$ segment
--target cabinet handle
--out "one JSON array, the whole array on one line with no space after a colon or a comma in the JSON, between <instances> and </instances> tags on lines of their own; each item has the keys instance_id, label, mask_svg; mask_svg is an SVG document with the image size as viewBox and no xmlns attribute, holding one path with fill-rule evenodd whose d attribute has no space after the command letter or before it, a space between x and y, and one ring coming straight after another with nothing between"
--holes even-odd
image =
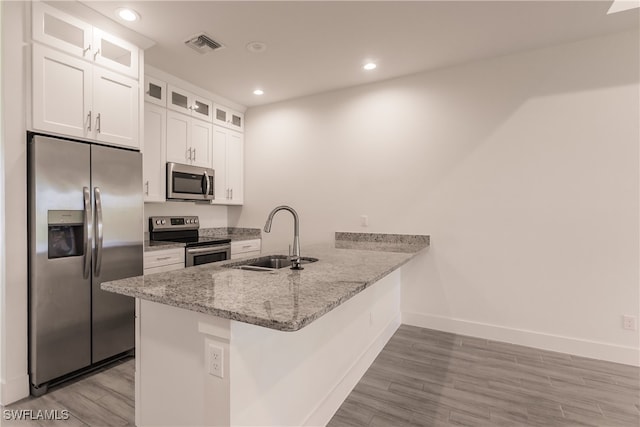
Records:
<instances>
[{"instance_id":1,"label":"cabinet handle","mask_svg":"<svg viewBox=\"0 0 640 427\"><path fill-rule=\"evenodd\" d=\"M88 116L88 126L87 130L90 132L91 132L92 128L91 129L92 113L93 112L89 111Z\"/></svg>"},{"instance_id":2,"label":"cabinet handle","mask_svg":"<svg viewBox=\"0 0 640 427\"><path fill-rule=\"evenodd\" d=\"M89 44L88 47L83 50L83 57L85 56L87 52L91 50L91 44Z\"/></svg>"},{"instance_id":3,"label":"cabinet handle","mask_svg":"<svg viewBox=\"0 0 640 427\"><path fill-rule=\"evenodd\" d=\"M188 148L187 153L189 154L186 154L186 158L189 160L191 160L191 148Z\"/></svg>"},{"instance_id":4,"label":"cabinet handle","mask_svg":"<svg viewBox=\"0 0 640 427\"><path fill-rule=\"evenodd\" d=\"M102 114L98 113L96 119L96 129L97 133L101 133L101 115Z\"/></svg>"},{"instance_id":5,"label":"cabinet handle","mask_svg":"<svg viewBox=\"0 0 640 427\"><path fill-rule=\"evenodd\" d=\"M167 256L165 257L157 257L156 260L159 261L167 260L171 259L171 256Z\"/></svg>"},{"instance_id":6,"label":"cabinet handle","mask_svg":"<svg viewBox=\"0 0 640 427\"><path fill-rule=\"evenodd\" d=\"M193 161L196 161L196 150L197 149L193 148Z\"/></svg>"},{"instance_id":7,"label":"cabinet handle","mask_svg":"<svg viewBox=\"0 0 640 427\"><path fill-rule=\"evenodd\" d=\"M147 180L145 184L146 188L146 195L149 195L149 181Z\"/></svg>"},{"instance_id":8,"label":"cabinet handle","mask_svg":"<svg viewBox=\"0 0 640 427\"><path fill-rule=\"evenodd\" d=\"M93 57L94 61L95 61L97 57L100 53L100 49L98 49L94 54L94 59Z\"/></svg>"},{"instance_id":9,"label":"cabinet handle","mask_svg":"<svg viewBox=\"0 0 640 427\"><path fill-rule=\"evenodd\" d=\"M233 187L230 191L231 195L230 199L233 200Z\"/></svg>"},{"instance_id":10,"label":"cabinet handle","mask_svg":"<svg viewBox=\"0 0 640 427\"><path fill-rule=\"evenodd\" d=\"M229 189L226 189L226 199L229 199Z\"/></svg>"}]
</instances>

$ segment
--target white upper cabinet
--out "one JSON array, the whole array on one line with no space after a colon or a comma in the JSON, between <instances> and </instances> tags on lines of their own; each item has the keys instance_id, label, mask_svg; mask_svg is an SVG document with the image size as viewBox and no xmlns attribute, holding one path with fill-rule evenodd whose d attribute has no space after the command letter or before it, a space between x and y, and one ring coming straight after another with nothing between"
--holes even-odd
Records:
<instances>
[{"instance_id":1,"label":"white upper cabinet","mask_svg":"<svg viewBox=\"0 0 640 427\"><path fill-rule=\"evenodd\" d=\"M168 108L196 118L210 122L212 121L213 107L213 103L205 98L199 96L172 85L168 85L168 93L167 106Z\"/></svg>"},{"instance_id":2,"label":"white upper cabinet","mask_svg":"<svg viewBox=\"0 0 640 427\"><path fill-rule=\"evenodd\" d=\"M105 67L138 79L139 57L139 51L136 46L94 27L93 32L93 43L92 47L93 51L92 59L98 64Z\"/></svg>"},{"instance_id":3,"label":"white upper cabinet","mask_svg":"<svg viewBox=\"0 0 640 427\"><path fill-rule=\"evenodd\" d=\"M86 62L63 53L40 45L34 45L33 52L33 128L78 137L87 138L92 136L94 120L91 116L92 87L92 66Z\"/></svg>"},{"instance_id":4,"label":"white upper cabinet","mask_svg":"<svg viewBox=\"0 0 640 427\"><path fill-rule=\"evenodd\" d=\"M33 2L32 17L33 39L37 41L76 56L132 77L138 80L139 60L139 49L134 45L107 33L57 9L41 2Z\"/></svg>"},{"instance_id":5,"label":"white upper cabinet","mask_svg":"<svg viewBox=\"0 0 640 427\"><path fill-rule=\"evenodd\" d=\"M53 132L75 137L88 138L111 144L134 148L139 148L139 110L138 81L96 66L57 50L34 43L33 50L33 88L32 93L33 129Z\"/></svg>"},{"instance_id":6,"label":"white upper cabinet","mask_svg":"<svg viewBox=\"0 0 640 427\"><path fill-rule=\"evenodd\" d=\"M167 112L165 108L147 102L144 105L144 127L143 166L144 198L145 202L164 202L166 198L166 128Z\"/></svg>"},{"instance_id":7,"label":"white upper cabinet","mask_svg":"<svg viewBox=\"0 0 640 427\"><path fill-rule=\"evenodd\" d=\"M213 107L214 110L213 115L213 123L222 126L238 131L244 131L244 114L224 106L218 104L214 104Z\"/></svg>"},{"instance_id":8,"label":"white upper cabinet","mask_svg":"<svg viewBox=\"0 0 640 427\"><path fill-rule=\"evenodd\" d=\"M149 76L145 76L145 84L144 95L145 101L161 106L166 107L166 102L167 84L160 80Z\"/></svg>"},{"instance_id":9,"label":"white upper cabinet","mask_svg":"<svg viewBox=\"0 0 640 427\"><path fill-rule=\"evenodd\" d=\"M167 111L167 161L211 168L212 164L213 142L213 132L211 123L200 120L171 111Z\"/></svg>"},{"instance_id":10,"label":"white upper cabinet","mask_svg":"<svg viewBox=\"0 0 640 427\"><path fill-rule=\"evenodd\" d=\"M32 92L33 128L75 137L89 138L105 143L139 149L139 124L140 104L138 66L140 52L136 46L104 32L78 19L41 2L32 2L33 39L39 43L33 43L32 76Z\"/></svg>"},{"instance_id":11,"label":"white upper cabinet","mask_svg":"<svg viewBox=\"0 0 640 427\"><path fill-rule=\"evenodd\" d=\"M139 124L138 81L97 67L93 68L93 109L95 116L95 139L107 143L133 147L138 147Z\"/></svg>"},{"instance_id":12,"label":"white upper cabinet","mask_svg":"<svg viewBox=\"0 0 640 427\"><path fill-rule=\"evenodd\" d=\"M243 160L243 134L229 129L218 126L213 126L213 167L215 171L215 199L211 202L212 204L235 205L243 204L243 177L244 173Z\"/></svg>"},{"instance_id":13,"label":"white upper cabinet","mask_svg":"<svg viewBox=\"0 0 640 427\"><path fill-rule=\"evenodd\" d=\"M93 33L93 26L45 4L41 2L32 2L33 30L33 39L71 54L83 58L89 58L92 53Z\"/></svg>"}]
</instances>

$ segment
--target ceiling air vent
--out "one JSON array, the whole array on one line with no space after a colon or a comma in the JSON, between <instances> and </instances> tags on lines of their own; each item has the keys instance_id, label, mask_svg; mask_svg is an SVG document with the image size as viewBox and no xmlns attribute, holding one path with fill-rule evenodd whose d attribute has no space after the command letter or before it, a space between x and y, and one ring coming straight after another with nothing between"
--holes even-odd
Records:
<instances>
[{"instance_id":1,"label":"ceiling air vent","mask_svg":"<svg viewBox=\"0 0 640 427\"><path fill-rule=\"evenodd\" d=\"M198 52L202 54L209 53L215 51L224 47L221 43L215 41L209 36L204 33L200 33L191 37L185 41L185 44Z\"/></svg>"}]
</instances>

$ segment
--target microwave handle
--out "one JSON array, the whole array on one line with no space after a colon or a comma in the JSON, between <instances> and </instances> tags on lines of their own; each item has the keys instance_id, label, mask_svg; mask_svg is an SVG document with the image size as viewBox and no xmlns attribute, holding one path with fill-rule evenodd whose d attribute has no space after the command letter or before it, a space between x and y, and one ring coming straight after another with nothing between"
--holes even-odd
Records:
<instances>
[{"instance_id":1,"label":"microwave handle","mask_svg":"<svg viewBox=\"0 0 640 427\"><path fill-rule=\"evenodd\" d=\"M209 177L207 172L205 170L204 174L204 178L206 183L204 193L205 197L209 195L210 187L210 182Z\"/></svg>"}]
</instances>

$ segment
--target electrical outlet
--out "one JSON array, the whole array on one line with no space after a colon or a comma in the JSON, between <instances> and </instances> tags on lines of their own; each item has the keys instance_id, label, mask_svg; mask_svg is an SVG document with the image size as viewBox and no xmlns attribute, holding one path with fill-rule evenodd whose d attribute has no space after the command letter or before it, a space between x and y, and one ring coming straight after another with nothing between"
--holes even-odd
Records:
<instances>
[{"instance_id":1,"label":"electrical outlet","mask_svg":"<svg viewBox=\"0 0 640 427\"><path fill-rule=\"evenodd\" d=\"M368 227L369 223L369 219L367 215L361 215L360 218L360 222L362 227Z\"/></svg>"},{"instance_id":2,"label":"electrical outlet","mask_svg":"<svg viewBox=\"0 0 640 427\"><path fill-rule=\"evenodd\" d=\"M222 348L213 344L209 343L207 350L207 354L208 374L222 378L223 378L223 370L224 362L223 355L224 353Z\"/></svg>"},{"instance_id":3,"label":"electrical outlet","mask_svg":"<svg viewBox=\"0 0 640 427\"><path fill-rule=\"evenodd\" d=\"M622 316L623 322L623 329L629 330L633 330L633 331L637 330L637 319L635 316L629 315L624 315Z\"/></svg>"}]
</instances>

